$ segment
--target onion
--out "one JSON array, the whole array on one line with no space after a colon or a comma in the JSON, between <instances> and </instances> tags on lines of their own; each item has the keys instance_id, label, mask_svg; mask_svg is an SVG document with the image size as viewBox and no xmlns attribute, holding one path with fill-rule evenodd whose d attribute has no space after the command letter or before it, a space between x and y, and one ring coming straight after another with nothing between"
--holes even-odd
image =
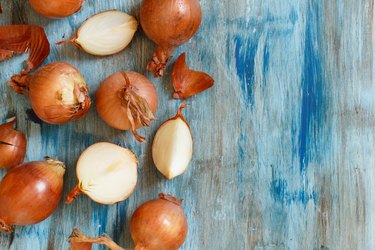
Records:
<instances>
[{"instance_id":1,"label":"onion","mask_svg":"<svg viewBox=\"0 0 375 250\"><path fill-rule=\"evenodd\" d=\"M187 219L181 206L182 201L170 195L164 194L159 194L159 198L157 199L146 202L136 209L131 219L131 235L135 243L135 247L134 250L177 250L185 241L188 229ZM119 246L106 235L95 238L88 237L83 234L75 227L69 238L71 245L71 250L91 249L93 243L96 244L102 244L112 250L123 250L125 249Z\"/></svg>"},{"instance_id":2,"label":"onion","mask_svg":"<svg viewBox=\"0 0 375 250\"><path fill-rule=\"evenodd\" d=\"M84 193L97 203L104 204L113 204L127 199L134 191L137 181L137 170L138 160L134 154L130 150L111 143L102 142L90 146L80 155L76 168L76 172L78 180L78 184L68 195L66 199L66 203L69 204L75 199L77 195Z\"/></svg>"},{"instance_id":3,"label":"onion","mask_svg":"<svg viewBox=\"0 0 375 250\"><path fill-rule=\"evenodd\" d=\"M79 11L81 8L85 0L29 0L29 2L33 9L41 15L46 17L55 18L61 18L69 16Z\"/></svg>"},{"instance_id":4,"label":"onion","mask_svg":"<svg viewBox=\"0 0 375 250\"><path fill-rule=\"evenodd\" d=\"M179 248L185 241L188 229L187 219L181 206L182 201L170 195L164 194L159 194L159 198L157 199L146 202L136 209L131 219L131 235L135 243L135 249L160 250L174 250Z\"/></svg>"},{"instance_id":5,"label":"onion","mask_svg":"<svg viewBox=\"0 0 375 250\"><path fill-rule=\"evenodd\" d=\"M63 186L63 178L65 171L65 167L63 163L47 157L45 161L26 163L13 168L8 172L0 183L0 230L8 233L12 232L12 225L25 225L34 224L42 221L51 215L56 210L62 194Z\"/></svg>"},{"instance_id":6,"label":"onion","mask_svg":"<svg viewBox=\"0 0 375 250\"><path fill-rule=\"evenodd\" d=\"M22 163L24 159L26 151L26 138L24 134L14 129L13 127L17 119L13 118L10 121L0 126L0 168L9 168L18 165Z\"/></svg>"},{"instance_id":7,"label":"onion","mask_svg":"<svg viewBox=\"0 0 375 250\"><path fill-rule=\"evenodd\" d=\"M193 148L193 141L190 126L182 114L182 109L187 106L183 102L180 106L176 115L172 118L161 124L156 133L152 146L152 158L157 168L166 178L171 179L185 172L192 158Z\"/></svg>"},{"instance_id":8,"label":"onion","mask_svg":"<svg viewBox=\"0 0 375 250\"><path fill-rule=\"evenodd\" d=\"M18 93L27 92L33 109L36 115L42 120L51 124L61 124L79 119L80 118L87 113L91 105L91 101L88 95L88 86L82 76L76 68L69 64L61 62L53 62L55 63L50 63L41 68L34 76L16 76L12 77L12 82L7 84L12 86Z\"/></svg>"},{"instance_id":9,"label":"onion","mask_svg":"<svg viewBox=\"0 0 375 250\"><path fill-rule=\"evenodd\" d=\"M189 40L197 31L201 22L202 17L201 8L198 0L144 0L141 6L140 13L140 20L142 28L148 37L157 44L157 48L155 50L152 58L147 66L147 70L153 72L155 77L159 77L163 75L163 71L165 68L176 47L177 47Z\"/></svg>"},{"instance_id":10,"label":"onion","mask_svg":"<svg viewBox=\"0 0 375 250\"><path fill-rule=\"evenodd\" d=\"M139 135L136 130L137 129L143 126L150 126L150 121L156 118L152 115L156 112L158 104L158 99L156 90L153 84L144 76L138 73L130 71L125 71L121 72L118 72L105 79L98 89L96 96L96 102L97 110L102 119L111 127L122 130L131 130L137 140L142 142L146 139Z\"/></svg>"},{"instance_id":11,"label":"onion","mask_svg":"<svg viewBox=\"0 0 375 250\"><path fill-rule=\"evenodd\" d=\"M78 47L91 54L101 56L111 55L119 52L126 48L131 41L138 27L138 22L134 17L117 10L109 10L94 15L86 20L77 31L73 39L59 42L57 44L73 43Z\"/></svg>"}]
</instances>

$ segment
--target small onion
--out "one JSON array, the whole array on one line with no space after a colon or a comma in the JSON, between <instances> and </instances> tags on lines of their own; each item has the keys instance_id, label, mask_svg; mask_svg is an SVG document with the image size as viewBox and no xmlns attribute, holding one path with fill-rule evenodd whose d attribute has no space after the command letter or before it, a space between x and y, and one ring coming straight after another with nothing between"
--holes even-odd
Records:
<instances>
[{"instance_id":1,"label":"small onion","mask_svg":"<svg viewBox=\"0 0 375 250\"><path fill-rule=\"evenodd\" d=\"M79 11L81 8L85 0L29 0L29 2L33 9L41 15L46 17L55 18L61 18L69 16Z\"/></svg>"},{"instance_id":2,"label":"small onion","mask_svg":"<svg viewBox=\"0 0 375 250\"><path fill-rule=\"evenodd\" d=\"M185 103L180 105L177 115L161 124L156 133L152 146L152 158L157 168L166 178L171 179L185 172L192 158L193 150L193 140L189 124L183 116L182 113L182 109L186 107Z\"/></svg>"},{"instance_id":3,"label":"small onion","mask_svg":"<svg viewBox=\"0 0 375 250\"><path fill-rule=\"evenodd\" d=\"M121 72L118 72L105 79L98 89L96 96L96 104L97 110L102 119L111 127L122 130L131 130L138 141L143 141L146 139L138 134L136 130L137 129L143 126L150 126L150 121L156 118L152 115L156 112L158 104L158 98L156 90L153 84L144 76L138 73L130 71L125 71Z\"/></svg>"},{"instance_id":4,"label":"small onion","mask_svg":"<svg viewBox=\"0 0 375 250\"><path fill-rule=\"evenodd\" d=\"M22 164L13 168L8 172L0 183L0 230L8 233L12 232L12 225L27 225L39 223L51 215L56 209L61 198L63 187L63 178L65 171L65 167L63 163L53 159L46 157L46 161L33 162Z\"/></svg>"},{"instance_id":5,"label":"small onion","mask_svg":"<svg viewBox=\"0 0 375 250\"><path fill-rule=\"evenodd\" d=\"M100 56L104 56L116 54L126 48L131 41L138 27L138 22L134 17L117 10L109 10L94 15L86 20L80 27L76 33L74 38L69 40L58 42L57 44L73 43L75 45L90 54Z\"/></svg>"},{"instance_id":6,"label":"small onion","mask_svg":"<svg viewBox=\"0 0 375 250\"><path fill-rule=\"evenodd\" d=\"M24 134L18 131L13 128L16 121L13 117L10 121L4 124L0 125L0 168L9 168L18 165L22 163L24 159L26 151L26 138Z\"/></svg>"},{"instance_id":7,"label":"small onion","mask_svg":"<svg viewBox=\"0 0 375 250\"><path fill-rule=\"evenodd\" d=\"M138 160L134 154L130 150L111 143L102 142L89 146L81 155L77 163L76 170L78 180L78 184L68 195L66 199L66 203L69 204L80 194L84 193L97 203L104 204L113 204L127 199L134 191L137 181L137 170Z\"/></svg>"},{"instance_id":8,"label":"small onion","mask_svg":"<svg viewBox=\"0 0 375 250\"><path fill-rule=\"evenodd\" d=\"M91 101L88 95L88 86L79 71L70 64L61 62L53 62L55 63L50 63L41 68L35 75L31 76L27 75L14 77L12 79L12 87L16 90L23 89L28 95L33 109L36 115L42 120L51 124L62 124L79 119L87 113L91 105Z\"/></svg>"},{"instance_id":9,"label":"small onion","mask_svg":"<svg viewBox=\"0 0 375 250\"><path fill-rule=\"evenodd\" d=\"M154 73L154 77L159 77L163 75L163 72L175 49L177 47L189 40L197 31L200 25L202 17L201 7L198 0L143 0L140 11L140 22L143 29L146 34L157 46L152 57L147 66L147 70Z\"/></svg>"},{"instance_id":10,"label":"small onion","mask_svg":"<svg viewBox=\"0 0 375 250\"><path fill-rule=\"evenodd\" d=\"M159 194L159 198L157 199L146 202L136 209L131 219L131 235L135 243L135 249L160 250L177 250L184 242L186 238L188 229L187 219L181 206L182 201L170 195L164 194Z\"/></svg>"}]
</instances>

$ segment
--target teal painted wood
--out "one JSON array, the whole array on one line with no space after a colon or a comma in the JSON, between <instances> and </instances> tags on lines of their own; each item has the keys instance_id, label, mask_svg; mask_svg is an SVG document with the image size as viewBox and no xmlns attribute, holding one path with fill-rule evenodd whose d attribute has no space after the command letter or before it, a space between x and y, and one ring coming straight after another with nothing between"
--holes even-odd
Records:
<instances>
[{"instance_id":1,"label":"teal painted wood","mask_svg":"<svg viewBox=\"0 0 375 250\"><path fill-rule=\"evenodd\" d=\"M128 133L120 132L106 126L93 108L85 119L61 126L34 123L28 119L26 112L30 107L26 97L16 95L5 84L12 74L20 71L25 55L0 63L0 120L15 114L19 119L18 128L28 135L27 161L37 160L46 155L57 157L67 163L68 168L65 178L64 196L75 184L75 160L87 146L99 141L109 141L131 148L140 159L139 180L135 193L126 201L112 206L97 205L86 197L81 197L69 207L61 203L58 210L47 220L37 225L18 228L11 249L68 249L67 237L75 225L89 235L109 234L121 245L129 248L133 246L130 236L129 219L135 208L145 201L156 197L159 192L166 192L185 198L184 206L189 222L189 233L183 249L375 249L375 197L375 157L374 100L375 92L374 71L374 0L353 1L293 0L280 1L266 0L233 0L215 1L201 0L204 17L199 33L188 43L180 47L174 55L186 50L189 64L195 69L209 72L216 80L215 88L187 100L188 107L184 112L194 135L194 157L186 174L171 181L165 179L156 171L150 156L150 143L140 144ZM51 54L45 62L65 61L77 66L89 84L92 97L103 79L114 72L122 70L135 70L145 74L145 66L152 53L154 46L139 29L130 47L118 55L98 58L87 54L72 46L52 46ZM84 19L97 12L116 8L137 16L141 0L111 1L87 0L82 10L73 16L62 20L52 20L41 17L32 11L26 0L2 1L4 13L0 18L0 25L22 23L44 25L51 43L70 37ZM156 115L158 119L148 128L141 130L150 142L160 123L175 114L179 102L171 99L170 66L162 79L153 79L159 95L160 105ZM3 233L0 237L0 249L7 249L9 237Z\"/></svg>"}]
</instances>

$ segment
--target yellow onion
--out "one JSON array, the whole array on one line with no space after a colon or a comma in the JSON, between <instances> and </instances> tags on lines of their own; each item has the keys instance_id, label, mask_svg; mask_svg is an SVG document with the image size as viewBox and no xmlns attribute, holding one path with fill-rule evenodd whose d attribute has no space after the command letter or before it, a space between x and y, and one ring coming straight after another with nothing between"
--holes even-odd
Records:
<instances>
[{"instance_id":1,"label":"yellow onion","mask_svg":"<svg viewBox=\"0 0 375 250\"><path fill-rule=\"evenodd\" d=\"M81 8L85 0L29 0L29 2L33 9L41 15L46 17L55 18L61 18L69 16L79 11Z\"/></svg>"},{"instance_id":2,"label":"yellow onion","mask_svg":"<svg viewBox=\"0 0 375 250\"><path fill-rule=\"evenodd\" d=\"M136 209L131 219L131 235L135 244L134 250L175 250L179 249L186 239L188 228L187 219L181 206L181 200L171 195L165 194L159 194L159 198L146 202ZM95 238L89 237L83 234L76 228L72 232L69 238L71 245L71 250L88 250L92 249L92 244L101 244L112 250L126 250L117 244L107 235L100 236Z\"/></svg>"},{"instance_id":3,"label":"yellow onion","mask_svg":"<svg viewBox=\"0 0 375 250\"><path fill-rule=\"evenodd\" d=\"M17 165L23 162L25 156L26 150L26 138L24 134L18 131L13 128L16 121L13 117L10 121L4 124L0 125L0 168L9 168Z\"/></svg>"},{"instance_id":4,"label":"yellow onion","mask_svg":"<svg viewBox=\"0 0 375 250\"><path fill-rule=\"evenodd\" d=\"M135 243L135 250L140 250L144 249L151 250L177 250L184 242L186 238L188 229L187 219L181 206L182 200L170 195L164 194L159 194L159 198L146 202L136 209L131 219L131 235Z\"/></svg>"},{"instance_id":5,"label":"yellow onion","mask_svg":"<svg viewBox=\"0 0 375 250\"><path fill-rule=\"evenodd\" d=\"M22 164L11 169L5 176L0 183L0 231L9 233L12 232L12 225L26 225L35 224L42 221L51 215L56 209L60 201L63 189L63 178L65 171L65 166L62 162L46 157L46 161L31 162Z\"/></svg>"},{"instance_id":6,"label":"yellow onion","mask_svg":"<svg viewBox=\"0 0 375 250\"><path fill-rule=\"evenodd\" d=\"M121 72L118 72L105 79L98 89L96 96L96 104L97 110L101 118L111 127L122 130L131 130L138 141L142 142L146 139L139 135L136 130L137 129L144 126L150 126L150 121L156 118L152 115L156 112L158 104L158 98L156 90L153 84L144 76L136 72L130 71L125 71Z\"/></svg>"},{"instance_id":7,"label":"yellow onion","mask_svg":"<svg viewBox=\"0 0 375 250\"><path fill-rule=\"evenodd\" d=\"M34 112L39 118L47 123L54 124L62 124L79 119L87 113L91 105L91 100L88 94L88 86L84 79L78 70L70 64L61 62L54 62L48 64L43 67L33 76L27 75L12 77L12 87L19 93L24 93L28 95Z\"/></svg>"}]
</instances>

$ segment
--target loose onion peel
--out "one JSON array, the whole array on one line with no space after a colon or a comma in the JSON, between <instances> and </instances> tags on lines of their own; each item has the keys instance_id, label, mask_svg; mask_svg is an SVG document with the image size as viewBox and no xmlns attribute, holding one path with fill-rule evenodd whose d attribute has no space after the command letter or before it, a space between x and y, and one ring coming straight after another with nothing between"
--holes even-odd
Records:
<instances>
[{"instance_id":1,"label":"loose onion peel","mask_svg":"<svg viewBox=\"0 0 375 250\"><path fill-rule=\"evenodd\" d=\"M181 99L186 99L194 95L204 91L214 85L214 79L206 73L197 71L191 70L186 63L186 54L182 53L177 59L173 68L172 75L172 80L175 91L172 98Z\"/></svg>"},{"instance_id":2,"label":"loose onion peel","mask_svg":"<svg viewBox=\"0 0 375 250\"><path fill-rule=\"evenodd\" d=\"M21 71L21 75L27 74L33 71L39 67L44 61L50 53L50 45L44 30L42 27L33 25L11 25L9 26L0 26L0 61L8 59L17 54L26 53L29 49L29 57L26 61L26 68Z\"/></svg>"}]
</instances>

